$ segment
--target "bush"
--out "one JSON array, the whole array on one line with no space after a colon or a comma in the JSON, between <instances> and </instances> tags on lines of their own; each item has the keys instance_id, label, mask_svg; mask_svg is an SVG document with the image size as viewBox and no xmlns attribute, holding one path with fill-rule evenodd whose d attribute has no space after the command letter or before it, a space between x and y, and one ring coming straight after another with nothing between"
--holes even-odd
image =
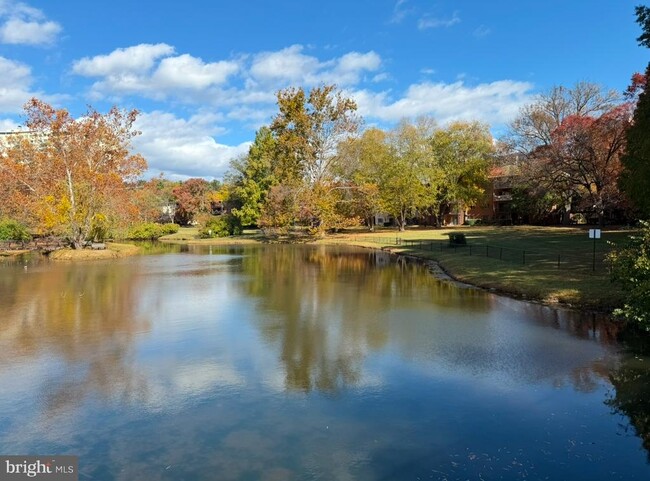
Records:
<instances>
[{"instance_id":1,"label":"bush","mask_svg":"<svg viewBox=\"0 0 650 481\"><path fill-rule=\"evenodd\" d=\"M620 316L645 330L650 332L650 223L642 222L642 235L630 237L631 242L627 247L615 249L607 256L612 269L612 280L620 284L625 295L624 305L615 311L615 314Z\"/></svg>"},{"instance_id":2,"label":"bush","mask_svg":"<svg viewBox=\"0 0 650 481\"><path fill-rule=\"evenodd\" d=\"M166 223L168 224L163 224L161 225L162 235L168 235L176 233L179 231L180 227L178 224L170 223Z\"/></svg>"},{"instance_id":3,"label":"bush","mask_svg":"<svg viewBox=\"0 0 650 481\"><path fill-rule=\"evenodd\" d=\"M162 236L178 232L179 226L176 224L141 223L134 226L127 232L126 238L132 240L156 240Z\"/></svg>"},{"instance_id":4,"label":"bush","mask_svg":"<svg viewBox=\"0 0 650 481\"><path fill-rule=\"evenodd\" d=\"M108 237L110 225L108 219L105 215L101 214L97 214L93 216L91 222L91 226L90 230L89 235L90 240L97 242L102 242Z\"/></svg>"},{"instance_id":5,"label":"bush","mask_svg":"<svg viewBox=\"0 0 650 481\"><path fill-rule=\"evenodd\" d=\"M16 221L8 219L0 220L0 240L27 241L31 240L31 236L28 231L26 227Z\"/></svg>"},{"instance_id":6,"label":"bush","mask_svg":"<svg viewBox=\"0 0 650 481\"><path fill-rule=\"evenodd\" d=\"M214 217L208 220L198 233L201 238L206 238L225 237L233 235L240 235L242 232L242 227L239 219L229 214L225 214L220 216Z\"/></svg>"},{"instance_id":7,"label":"bush","mask_svg":"<svg viewBox=\"0 0 650 481\"><path fill-rule=\"evenodd\" d=\"M449 246L464 245L468 244L467 243L464 233L463 233L453 232L455 233L450 233L448 234L449 238Z\"/></svg>"}]
</instances>

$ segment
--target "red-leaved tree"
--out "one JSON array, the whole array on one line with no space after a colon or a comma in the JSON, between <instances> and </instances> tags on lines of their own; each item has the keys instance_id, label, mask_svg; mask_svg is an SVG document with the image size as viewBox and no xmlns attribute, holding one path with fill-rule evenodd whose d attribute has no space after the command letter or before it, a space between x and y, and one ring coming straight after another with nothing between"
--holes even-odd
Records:
<instances>
[{"instance_id":1,"label":"red-leaved tree","mask_svg":"<svg viewBox=\"0 0 650 481\"><path fill-rule=\"evenodd\" d=\"M601 223L606 214L624 205L624 198L618 187L618 181L621 171L621 157L625 150L626 140L626 132L631 122L632 104L626 103L608 111L597 117L576 115L568 117L552 133L552 143L543 151L544 163L543 169L548 179L575 191L581 198L581 211L597 214Z\"/></svg>"}]
</instances>

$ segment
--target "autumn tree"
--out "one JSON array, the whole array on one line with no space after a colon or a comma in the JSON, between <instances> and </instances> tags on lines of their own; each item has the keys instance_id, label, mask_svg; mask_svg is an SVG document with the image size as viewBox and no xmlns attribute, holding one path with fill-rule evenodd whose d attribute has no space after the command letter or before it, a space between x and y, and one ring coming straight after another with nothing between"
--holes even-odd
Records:
<instances>
[{"instance_id":1,"label":"autumn tree","mask_svg":"<svg viewBox=\"0 0 650 481\"><path fill-rule=\"evenodd\" d=\"M454 122L445 128L436 130L432 135L431 144L433 164L430 168L437 181L437 186L429 201L434 210L437 220L437 224L441 226L442 214L455 208L460 212L478 203L483 197L487 180L488 169L494 153L492 138L487 125L476 122Z\"/></svg>"},{"instance_id":2,"label":"autumn tree","mask_svg":"<svg viewBox=\"0 0 650 481\"><path fill-rule=\"evenodd\" d=\"M345 138L357 134L360 122L355 113L357 107L354 101L345 97L332 85L313 88L307 95L302 88L291 88L280 91L277 95L279 112L272 121L271 129L277 140L279 167L279 181L299 177L311 185L329 181L333 178L336 149L339 143Z\"/></svg>"},{"instance_id":3,"label":"autumn tree","mask_svg":"<svg viewBox=\"0 0 650 481\"><path fill-rule=\"evenodd\" d=\"M597 117L583 116L573 116L566 118L558 128L552 133L552 144L540 152L540 160L543 164L545 175L549 183L557 182L577 192L581 199L583 211L597 214L601 224L605 213L623 205L623 197L618 188L618 181L621 170L621 157L625 148L626 132L630 124L630 104L624 104Z\"/></svg>"},{"instance_id":4,"label":"autumn tree","mask_svg":"<svg viewBox=\"0 0 650 481\"><path fill-rule=\"evenodd\" d=\"M404 120L389 133L376 129L368 129L360 138L347 140L339 146L340 165L345 177L351 179L361 193L366 217L382 212L393 215L400 230L404 230L408 218L431 213L441 223L442 214L448 211L452 206L464 209L476 203L483 195L489 165L493 152L492 138L486 125L474 122L457 122L440 129L431 118L422 117L413 122Z\"/></svg>"},{"instance_id":5,"label":"autumn tree","mask_svg":"<svg viewBox=\"0 0 650 481\"><path fill-rule=\"evenodd\" d=\"M268 232L278 232L283 233L299 219L300 215L300 208L298 200L299 193L295 187L287 184L278 184L270 188L259 221L259 226Z\"/></svg>"},{"instance_id":6,"label":"autumn tree","mask_svg":"<svg viewBox=\"0 0 650 481\"><path fill-rule=\"evenodd\" d=\"M104 115L90 108L86 114L75 120L66 109L56 109L38 99L32 99L25 106L27 134L20 134L8 142L0 156L0 172L3 194L9 204L20 205L19 213L29 220L30 224L42 232L54 232L67 236L74 248L80 248L89 237L94 220L101 218L114 223L124 222L135 213L130 201L127 183L133 182L146 168L146 161L139 155L131 153L131 139L139 133L132 128L138 112L134 110L128 112L113 108Z\"/></svg>"},{"instance_id":7,"label":"autumn tree","mask_svg":"<svg viewBox=\"0 0 650 481\"><path fill-rule=\"evenodd\" d=\"M435 129L435 124L430 118L420 118L415 123L404 120L389 133L387 138L391 154L381 159L384 163L379 166L381 195L388 212L393 215L400 231L405 230L408 218L415 216L423 209L427 207L429 200L436 195L440 186L441 175L435 165L435 161L431 150L430 141Z\"/></svg>"},{"instance_id":8,"label":"autumn tree","mask_svg":"<svg viewBox=\"0 0 650 481\"><path fill-rule=\"evenodd\" d=\"M295 206L295 200L299 198L298 220L313 226L320 232L340 226L345 216L339 211L347 200L341 191L348 187L336 177L337 146L343 140L358 133L359 124L354 101L345 97L332 85L313 88L308 94L301 88L288 88L277 93L279 113L274 118L270 128L276 143L273 170L274 180L283 186L273 194L273 215L264 215L266 225L271 219L286 221L295 217L292 210L280 216L282 207ZM265 207L271 207L268 202Z\"/></svg>"},{"instance_id":9,"label":"autumn tree","mask_svg":"<svg viewBox=\"0 0 650 481\"><path fill-rule=\"evenodd\" d=\"M521 108L517 116L510 124L508 133L504 141L510 145L511 149L520 153L527 154L538 147L548 145L552 142L552 134L562 123L565 119L571 116L598 116L616 106L620 100L620 96L616 91L603 89L600 85L587 82L579 82L572 88L561 86L554 86L550 90L539 95L535 101Z\"/></svg>"},{"instance_id":10,"label":"autumn tree","mask_svg":"<svg viewBox=\"0 0 650 481\"><path fill-rule=\"evenodd\" d=\"M337 175L342 178L346 179L355 187L352 191L354 212L363 219L369 229L374 231L374 221L375 215L386 210L384 199L382 195L383 187L382 181L387 181L383 169L391 164L393 156L385 132L377 128L367 129L360 137L347 138L338 146Z\"/></svg>"},{"instance_id":11,"label":"autumn tree","mask_svg":"<svg viewBox=\"0 0 650 481\"><path fill-rule=\"evenodd\" d=\"M559 136L555 133L568 132L570 126L577 127L576 118L593 119L600 118L620 105L621 97L617 92L605 89L598 85L586 82L579 82L572 88L557 86L541 95L532 103L522 108L510 127L509 132L505 139L511 150L521 155L524 160L521 170L523 183L543 187L536 190L545 197L549 192L552 197L559 199L558 211L562 216L563 222L569 222L571 213L584 199L585 191L580 184L588 182L578 182L570 177L571 173L562 172L559 167L566 162L549 162L549 153L557 152ZM590 210L598 209L593 203ZM621 155L619 150L615 155Z\"/></svg>"},{"instance_id":12,"label":"autumn tree","mask_svg":"<svg viewBox=\"0 0 650 481\"><path fill-rule=\"evenodd\" d=\"M194 221L196 216L200 214L208 214L211 210L211 200L210 195L212 191L209 182L201 178L191 178L181 183L172 189L173 196L176 202L175 222L181 225L188 225Z\"/></svg>"},{"instance_id":13,"label":"autumn tree","mask_svg":"<svg viewBox=\"0 0 650 481\"><path fill-rule=\"evenodd\" d=\"M149 180L136 183L132 190L132 199L138 211L138 216L141 221L148 222L155 222L159 221L168 222L173 222L176 206L176 201L173 192L173 190L178 184L161 176Z\"/></svg>"}]
</instances>

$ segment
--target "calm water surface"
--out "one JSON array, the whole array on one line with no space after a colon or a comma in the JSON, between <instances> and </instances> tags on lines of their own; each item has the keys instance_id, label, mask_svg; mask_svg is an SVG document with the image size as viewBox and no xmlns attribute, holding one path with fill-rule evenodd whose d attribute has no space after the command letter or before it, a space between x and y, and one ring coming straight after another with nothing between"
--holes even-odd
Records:
<instances>
[{"instance_id":1,"label":"calm water surface","mask_svg":"<svg viewBox=\"0 0 650 481\"><path fill-rule=\"evenodd\" d=\"M74 454L80 457L81 480L343 480L650 479L647 449L650 445L650 358L625 351L593 316L555 310L437 281L421 266L394 261L378 252L318 247L272 246L247 248L200 248L104 263L67 264L28 259L0 263L0 454Z\"/></svg>"}]
</instances>

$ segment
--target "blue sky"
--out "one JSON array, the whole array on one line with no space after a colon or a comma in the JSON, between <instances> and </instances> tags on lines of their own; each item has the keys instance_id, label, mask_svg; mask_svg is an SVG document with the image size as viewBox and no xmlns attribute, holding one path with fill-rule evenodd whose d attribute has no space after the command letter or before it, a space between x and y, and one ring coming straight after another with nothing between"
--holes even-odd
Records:
<instances>
[{"instance_id":1,"label":"blue sky","mask_svg":"<svg viewBox=\"0 0 650 481\"><path fill-rule=\"evenodd\" d=\"M269 123L275 112L275 92L288 86L310 87L324 83L335 83L357 102L366 124L389 127L402 119L428 114L442 124L455 119L480 120L489 123L497 136L523 105L554 85L570 86L583 79L620 91L625 88L633 72L643 70L650 59L650 50L636 46L640 29L635 22L634 6L642 0L553 0L539 1L471 0L275 1L111 0L17 1L0 0L0 131L10 130L20 125L22 104L33 95L80 115L89 103L102 112L114 105L141 110L135 147L148 159L151 176L163 171L168 178L222 177L230 159L245 152L257 128Z\"/></svg>"}]
</instances>

